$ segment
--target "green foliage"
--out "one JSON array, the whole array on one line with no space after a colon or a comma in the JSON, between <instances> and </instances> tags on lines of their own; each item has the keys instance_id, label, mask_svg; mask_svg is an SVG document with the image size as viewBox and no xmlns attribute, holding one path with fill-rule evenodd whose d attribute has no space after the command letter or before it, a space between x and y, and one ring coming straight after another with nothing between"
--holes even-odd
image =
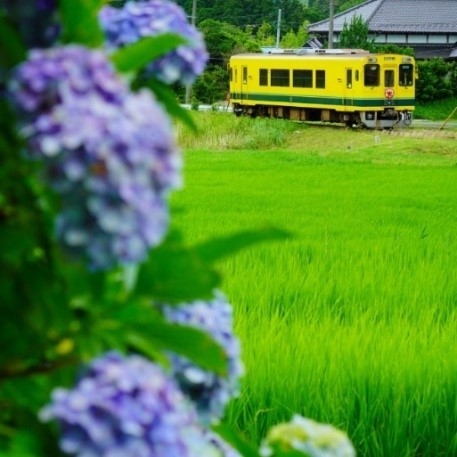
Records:
<instances>
[{"instance_id":1,"label":"green foliage","mask_svg":"<svg viewBox=\"0 0 457 457\"><path fill-rule=\"evenodd\" d=\"M275 44L275 40L273 26L269 23L264 21L258 29L256 34L256 38L261 46L271 46Z\"/></svg>"},{"instance_id":2,"label":"green foliage","mask_svg":"<svg viewBox=\"0 0 457 457\"><path fill-rule=\"evenodd\" d=\"M393 44L380 44L372 43L368 49L373 52L380 53L387 53L404 55L411 56L415 55L414 49L410 47L404 46L400 46Z\"/></svg>"},{"instance_id":3,"label":"green foliage","mask_svg":"<svg viewBox=\"0 0 457 457\"><path fill-rule=\"evenodd\" d=\"M457 81L457 68L454 62L447 62L440 58L434 58L418 62L419 77L417 84L416 96L419 101L424 102L429 102L438 100L442 100L457 95L456 83Z\"/></svg>"},{"instance_id":4,"label":"green foliage","mask_svg":"<svg viewBox=\"0 0 457 457\"><path fill-rule=\"evenodd\" d=\"M343 48L349 48L366 49L370 46L371 42L368 37L369 29L368 24L363 20L361 16L353 16L349 25L345 20L340 36L340 40L339 45Z\"/></svg>"},{"instance_id":5,"label":"green foliage","mask_svg":"<svg viewBox=\"0 0 457 457\"><path fill-rule=\"evenodd\" d=\"M221 281L217 263L223 258L262 241L285 239L285 233L269 229L242 233L187 246L174 231L166 241L150 253L150 257L135 269L119 268L104 272L94 272L67 257L56 241L54 232L55 222L61 203L43 178L42 164L24 159L25 143L18 133L18 121L3 96L0 101L0 266L2 273L0 281L0 303L2 314L0 335L0 456L37 456L59 455L56 429L39 423L38 412L50 399L50 393L56 386L71 387L81 365L104 352L114 349L124 353L136 352L163 364L167 364L166 353L174 350L202 367L223 375L227 372L227 357L221 347L205 333L186 326L173 325L165 321L160 312L160 305L187 302L197 298L210 297ZM164 54L183 43L183 39L171 34L145 39L112 54L111 59L118 71L127 73L134 90L146 87L152 90L168 112L194 128L192 116L180 108L170 88L154 79L144 80L142 69L147 62ZM96 18L103 0L59 1L63 43L78 43L90 47L98 46L103 38ZM18 32L15 21L1 12L0 22L2 90L10 68L24 59L26 47L23 33ZM234 34L236 39L230 45L243 42L248 33ZM226 39L236 29L224 28ZM220 53L229 52L222 45Z\"/></svg>"},{"instance_id":6,"label":"green foliage","mask_svg":"<svg viewBox=\"0 0 457 457\"><path fill-rule=\"evenodd\" d=\"M192 88L194 98L204 104L212 104L219 101L225 100L228 90L228 77L227 70L219 66L211 66L202 75L198 77Z\"/></svg>"},{"instance_id":7,"label":"green foliage","mask_svg":"<svg viewBox=\"0 0 457 457\"><path fill-rule=\"evenodd\" d=\"M62 40L67 43L74 42L94 47L99 46L103 41L103 34L100 28L97 15L99 10L104 5L104 0L59 0L60 20L62 28Z\"/></svg>"},{"instance_id":8,"label":"green foliage","mask_svg":"<svg viewBox=\"0 0 457 457\"><path fill-rule=\"evenodd\" d=\"M158 101L163 104L169 115L174 118L179 120L189 127L193 131L197 130L194 122L188 111L180 106L175 90L158 79L152 78L146 79L140 76L132 83L133 90L137 90L143 87L147 87L153 91Z\"/></svg>"},{"instance_id":9,"label":"green foliage","mask_svg":"<svg viewBox=\"0 0 457 457\"><path fill-rule=\"evenodd\" d=\"M181 36L169 33L154 37L143 38L127 47L122 48L115 52L110 58L119 72L134 72L143 68L147 63L152 61L175 49L186 42Z\"/></svg>"},{"instance_id":10,"label":"green foliage","mask_svg":"<svg viewBox=\"0 0 457 457\"><path fill-rule=\"evenodd\" d=\"M457 112L453 111L457 108L457 98L455 95L454 97L426 103L418 103L418 104L414 113L414 117L417 119L425 119L437 121L444 121L453 113L451 120L457 120Z\"/></svg>"},{"instance_id":11,"label":"green foliage","mask_svg":"<svg viewBox=\"0 0 457 457\"><path fill-rule=\"evenodd\" d=\"M17 31L3 14L0 13L0 68L4 69L12 67L24 59L26 49Z\"/></svg>"},{"instance_id":12,"label":"green foliage","mask_svg":"<svg viewBox=\"0 0 457 457\"><path fill-rule=\"evenodd\" d=\"M306 42L308 38L307 28L308 22L305 22L295 33L294 30L289 30L281 39L280 44L282 48L290 48L294 49L303 47Z\"/></svg>"},{"instance_id":13,"label":"green foliage","mask_svg":"<svg viewBox=\"0 0 457 457\"><path fill-rule=\"evenodd\" d=\"M203 20L198 26L204 35L207 48L210 55L210 66L217 65L225 67L230 56L234 53L250 51L259 51L259 46L252 35L249 30L247 32L229 23L211 19Z\"/></svg>"},{"instance_id":14,"label":"green foliage","mask_svg":"<svg viewBox=\"0 0 457 457\"><path fill-rule=\"evenodd\" d=\"M225 99L228 91L228 76L226 68L230 56L237 53L248 52L257 52L260 50L258 40L252 34L252 29L248 27L245 31L229 23L210 19L202 21L198 26L204 35L208 51L210 55L210 61L204 73L198 77L192 88L193 99L197 103L211 104Z\"/></svg>"},{"instance_id":15,"label":"green foliage","mask_svg":"<svg viewBox=\"0 0 457 457\"><path fill-rule=\"evenodd\" d=\"M336 11L339 12L345 11L353 7L361 4L365 0L342 0L344 1L339 1L335 2L336 4Z\"/></svg>"},{"instance_id":16,"label":"green foliage","mask_svg":"<svg viewBox=\"0 0 457 457\"><path fill-rule=\"evenodd\" d=\"M301 0L228 0L221 2L216 2L213 0L198 0L197 9L197 24L200 28L201 23L209 19L229 23L243 30L250 26L256 29L265 21L276 26L278 13L278 9L282 10L281 20L282 28L284 32L290 29L296 30L306 19L303 6ZM192 11L193 0L178 0L177 3L184 7L185 11L190 15Z\"/></svg>"}]
</instances>

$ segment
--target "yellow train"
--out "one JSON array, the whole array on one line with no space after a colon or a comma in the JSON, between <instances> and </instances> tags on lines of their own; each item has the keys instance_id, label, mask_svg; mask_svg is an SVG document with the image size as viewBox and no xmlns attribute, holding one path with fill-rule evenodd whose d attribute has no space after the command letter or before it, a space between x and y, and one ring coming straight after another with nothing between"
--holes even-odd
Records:
<instances>
[{"instance_id":1,"label":"yellow train","mask_svg":"<svg viewBox=\"0 0 457 457\"><path fill-rule=\"evenodd\" d=\"M230 101L236 115L264 116L290 119L301 121L319 121L382 129L397 126L407 126L411 124L415 101L415 85L417 77L417 68L413 57L394 54L373 54L363 50L338 50L305 49L297 51L241 54L232 56L229 61L230 93Z\"/></svg>"}]
</instances>

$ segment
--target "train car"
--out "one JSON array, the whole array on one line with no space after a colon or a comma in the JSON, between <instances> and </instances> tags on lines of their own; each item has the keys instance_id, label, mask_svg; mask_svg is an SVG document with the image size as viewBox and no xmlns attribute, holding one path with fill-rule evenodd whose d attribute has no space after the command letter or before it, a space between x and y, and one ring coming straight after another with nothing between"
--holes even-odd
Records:
<instances>
[{"instance_id":1,"label":"train car","mask_svg":"<svg viewBox=\"0 0 457 457\"><path fill-rule=\"evenodd\" d=\"M324 50L318 49L302 50L288 52L250 53L231 56L228 67L230 82L230 101L236 115L264 116L290 119L300 121L319 121L380 129L389 129L395 126L407 126L411 124L415 101L415 86L417 75L417 68L413 57L394 54L373 54L363 50L346 50L342 49Z\"/></svg>"}]
</instances>

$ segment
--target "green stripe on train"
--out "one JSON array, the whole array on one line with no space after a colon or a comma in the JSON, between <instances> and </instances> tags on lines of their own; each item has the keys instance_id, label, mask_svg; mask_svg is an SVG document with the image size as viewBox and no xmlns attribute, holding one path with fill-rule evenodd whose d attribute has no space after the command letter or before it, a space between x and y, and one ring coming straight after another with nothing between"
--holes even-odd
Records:
<instances>
[{"instance_id":1,"label":"green stripe on train","mask_svg":"<svg viewBox=\"0 0 457 457\"><path fill-rule=\"evenodd\" d=\"M416 100L409 98L405 99L403 98L399 99L397 98L388 100L383 98L363 99L335 97L323 97L278 95L247 93L230 93L231 102L252 101L267 104L268 102L281 103L294 103L320 106L324 105L365 107L414 106Z\"/></svg>"}]
</instances>

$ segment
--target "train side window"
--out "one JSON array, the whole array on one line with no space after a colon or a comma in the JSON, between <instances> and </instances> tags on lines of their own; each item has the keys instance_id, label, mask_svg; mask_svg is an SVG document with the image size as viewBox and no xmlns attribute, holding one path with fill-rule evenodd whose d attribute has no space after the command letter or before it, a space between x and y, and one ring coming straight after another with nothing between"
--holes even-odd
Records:
<instances>
[{"instance_id":1,"label":"train side window","mask_svg":"<svg viewBox=\"0 0 457 457\"><path fill-rule=\"evenodd\" d=\"M293 87L310 88L314 87L313 86L313 77L312 70L293 70Z\"/></svg>"},{"instance_id":2,"label":"train side window","mask_svg":"<svg viewBox=\"0 0 457 457\"><path fill-rule=\"evenodd\" d=\"M289 70L285 69L275 69L277 70L272 69L271 72L271 86L283 87L287 87L290 85L289 78Z\"/></svg>"},{"instance_id":3,"label":"train side window","mask_svg":"<svg viewBox=\"0 0 457 457\"><path fill-rule=\"evenodd\" d=\"M229 71L229 79L231 83L233 80L233 70L230 66Z\"/></svg>"},{"instance_id":4,"label":"train side window","mask_svg":"<svg viewBox=\"0 0 457 457\"><path fill-rule=\"evenodd\" d=\"M259 69L259 85L262 86L267 86L268 84L268 70L266 69Z\"/></svg>"},{"instance_id":5,"label":"train side window","mask_svg":"<svg viewBox=\"0 0 457 457\"><path fill-rule=\"evenodd\" d=\"M324 89L326 85L326 80L325 70L316 70L316 88L322 88Z\"/></svg>"},{"instance_id":6,"label":"train side window","mask_svg":"<svg viewBox=\"0 0 457 457\"><path fill-rule=\"evenodd\" d=\"M243 84L247 84L247 67L243 66L245 67L242 67L242 78Z\"/></svg>"},{"instance_id":7,"label":"train side window","mask_svg":"<svg viewBox=\"0 0 457 457\"><path fill-rule=\"evenodd\" d=\"M385 70L384 75L384 83L385 87L393 87L395 82L394 73L394 71L392 70Z\"/></svg>"},{"instance_id":8,"label":"train side window","mask_svg":"<svg viewBox=\"0 0 457 457\"><path fill-rule=\"evenodd\" d=\"M346 82L347 88L352 88L352 69L346 69Z\"/></svg>"},{"instance_id":9,"label":"train side window","mask_svg":"<svg viewBox=\"0 0 457 457\"><path fill-rule=\"evenodd\" d=\"M409 64L401 64L399 67L399 85L402 86L412 86L413 84L414 77L413 76L413 65Z\"/></svg>"},{"instance_id":10,"label":"train side window","mask_svg":"<svg viewBox=\"0 0 457 457\"><path fill-rule=\"evenodd\" d=\"M234 82L236 83L238 78L237 77L238 75L237 68L235 68L234 77Z\"/></svg>"},{"instance_id":11,"label":"train side window","mask_svg":"<svg viewBox=\"0 0 457 457\"><path fill-rule=\"evenodd\" d=\"M355 70L355 81L359 81L359 70Z\"/></svg>"},{"instance_id":12,"label":"train side window","mask_svg":"<svg viewBox=\"0 0 457 457\"><path fill-rule=\"evenodd\" d=\"M368 64L364 66L364 82L365 86L379 86L380 82L379 80L380 78L380 66L377 64Z\"/></svg>"}]
</instances>

